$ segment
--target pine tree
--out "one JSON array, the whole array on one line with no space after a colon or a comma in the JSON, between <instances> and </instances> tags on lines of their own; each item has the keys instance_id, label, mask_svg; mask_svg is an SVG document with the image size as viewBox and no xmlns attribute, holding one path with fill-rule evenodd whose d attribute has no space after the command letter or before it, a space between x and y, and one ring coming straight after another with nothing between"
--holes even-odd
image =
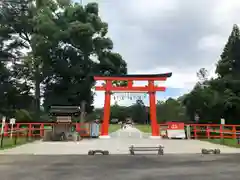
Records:
<instances>
[{"instance_id":1,"label":"pine tree","mask_svg":"<svg viewBox=\"0 0 240 180\"><path fill-rule=\"evenodd\" d=\"M226 44L220 59L217 65L216 72L218 76L217 80L218 84L221 84L221 89L217 90L221 95L221 97L224 103L224 107L225 111L224 114L224 118L228 119L228 123L235 123L239 120L240 114L240 59L240 31L238 26L236 25L235 24Z\"/></svg>"},{"instance_id":2,"label":"pine tree","mask_svg":"<svg viewBox=\"0 0 240 180\"><path fill-rule=\"evenodd\" d=\"M233 79L237 80L240 79L240 31L238 26L236 25L234 25L231 34L228 39L228 41L224 48L223 52L220 57L221 57L217 65L216 72L220 78L229 79Z\"/></svg>"}]
</instances>

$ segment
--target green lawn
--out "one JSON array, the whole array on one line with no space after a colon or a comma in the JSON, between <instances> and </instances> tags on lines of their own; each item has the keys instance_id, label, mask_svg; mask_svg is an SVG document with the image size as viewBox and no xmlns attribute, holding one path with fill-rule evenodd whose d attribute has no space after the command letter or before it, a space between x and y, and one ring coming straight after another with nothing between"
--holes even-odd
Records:
<instances>
[{"instance_id":1,"label":"green lawn","mask_svg":"<svg viewBox=\"0 0 240 180\"><path fill-rule=\"evenodd\" d=\"M147 124L143 125L135 125L136 128L145 133L151 133L152 132L151 125L145 125ZM161 130L162 131L166 131L166 126L160 126Z\"/></svg>"},{"instance_id":2,"label":"green lawn","mask_svg":"<svg viewBox=\"0 0 240 180\"><path fill-rule=\"evenodd\" d=\"M135 127L141 131L146 133L150 133L151 131L151 126L149 125L136 125ZM121 125L115 124L110 124L109 127L109 133L115 132L116 131L120 129L121 127Z\"/></svg>"},{"instance_id":3,"label":"green lawn","mask_svg":"<svg viewBox=\"0 0 240 180\"><path fill-rule=\"evenodd\" d=\"M239 145L236 139L204 139L204 141L206 141L216 144L227 145L225 146L240 148L240 143Z\"/></svg>"},{"instance_id":4,"label":"green lawn","mask_svg":"<svg viewBox=\"0 0 240 180\"><path fill-rule=\"evenodd\" d=\"M115 132L116 131L120 129L121 127L121 125L115 124L110 124L109 127L109 133Z\"/></svg>"},{"instance_id":5,"label":"green lawn","mask_svg":"<svg viewBox=\"0 0 240 180\"><path fill-rule=\"evenodd\" d=\"M17 138L17 139L16 141L14 137L12 138L8 137L4 137L2 142L3 146L2 149L0 146L0 150L3 149L11 148L15 147L19 145L25 144L26 143L30 141L27 141L26 137Z\"/></svg>"},{"instance_id":6,"label":"green lawn","mask_svg":"<svg viewBox=\"0 0 240 180\"><path fill-rule=\"evenodd\" d=\"M136 128L145 133L151 133L151 126L149 125L135 125ZM121 128L121 125L115 124L110 124L109 127L109 133L114 132Z\"/></svg>"},{"instance_id":7,"label":"green lawn","mask_svg":"<svg viewBox=\"0 0 240 180\"><path fill-rule=\"evenodd\" d=\"M135 127L141 131L147 133L151 133L151 126L149 125L136 125ZM115 124L110 124L109 127L109 133L114 132L121 128L121 125Z\"/></svg>"},{"instance_id":8,"label":"green lawn","mask_svg":"<svg viewBox=\"0 0 240 180\"><path fill-rule=\"evenodd\" d=\"M206 141L216 144L227 145L225 146L240 148L240 144L238 144L236 139L205 139L202 141ZM149 125L136 125L135 127L141 131L145 133L151 133L151 126Z\"/></svg>"},{"instance_id":9,"label":"green lawn","mask_svg":"<svg viewBox=\"0 0 240 180\"><path fill-rule=\"evenodd\" d=\"M136 128L145 133L151 133L151 126L149 125L135 125Z\"/></svg>"}]
</instances>

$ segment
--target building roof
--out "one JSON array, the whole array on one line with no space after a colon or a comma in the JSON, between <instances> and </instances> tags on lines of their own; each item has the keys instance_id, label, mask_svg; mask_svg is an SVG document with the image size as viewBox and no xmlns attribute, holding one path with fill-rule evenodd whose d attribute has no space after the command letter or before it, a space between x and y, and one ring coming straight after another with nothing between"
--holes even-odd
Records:
<instances>
[{"instance_id":1,"label":"building roof","mask_svg":"<svg viewBox=\"0 0 240 180\"><path fill-rule=\"evenodd\" d=\"M113 75L101 75L96 74L93 76L106 77L145 77L149 78L160 77L171 77L172 75L171 71L170 73L166 73L154 74L129 74Z\"/></svg>"},{"instance_id":2,"label":"building roof","mask_svg":"<svg viewBox=\"0 0 240 180\"><path fill-rule=\"evenodd\" d=\"M64 115L62 114L66 115L70 115L78 113L82 112L81 111L81 110L79 106L51 106L49 113L53 115Z\"/></svg>"}]
</instances>

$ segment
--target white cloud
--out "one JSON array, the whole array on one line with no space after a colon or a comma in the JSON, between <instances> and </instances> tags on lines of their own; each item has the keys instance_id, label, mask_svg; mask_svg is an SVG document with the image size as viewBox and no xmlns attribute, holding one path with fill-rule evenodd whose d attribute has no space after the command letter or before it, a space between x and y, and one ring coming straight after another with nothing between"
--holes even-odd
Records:
<instances>
[{"instance_id":1,"label":"white cloud","mask_svg":"<svg viewBox=\"0 0 240 180\"><path fill-rule=\"evenodd\" d=\"M211 51L215 50L219 50L223 47L227 40L226 37L218 35L219 34L212 34L214 35L209 35L204 37L199 40L198 45L197 45L200 50Z\"/></svg>"},{"instance_id":2,"label":"white cloud","mask_svg":"<svg viewBox=\"0 0 240 180\"><path fill-rule=\"evenodd\" d=\"M112 39L114 43L114 50L119 52L128 63L128 69L129 73L146 74L173 72L173 76L163 83L166 87L175 88L180 88L179 95L188 91L193 87L197 80L196 72L202 67L207 69L211 77L215 76L215 66L230 33L232 28L233 24L240 24L240 0L234 0L229 1L223 0L195 0L197 1L187 0L183 1L177 0L150 0L112 1L97 1L100 6L100 12L103 19L109 23L109 35ZM104 103L104 93L97 93L95 100L96 106L102 106ZM139 82L136 84L146 84L146 82Z\"/></svg>"},{"instance_id":3,"label":"white cloud","mask_svg":"<svg viewBox=\"0 0 240 180\"><path fill-rule=\"evenodd\" d=\"M141 71L135 73L137 74L155 74L173 72L172 77L168 78L165 82L157 82L158 85L162 85L168 88L168 87L173 88L191 88L194 83L195 85L196 79L196 75L192 76L192 75L193 72L197 73L195 71L185 71L183 68L183 71L180 71L176 69L176 67L172 66L174 67L164 67L166 68L157 67L154 69L143 72L145 71ZM188 75L190 75L191 73L191 76ZM141 84L143 83L138 83Z\"/></svg>"},{"instance_id":4,"label":"white cloud","mask_svg":"<svg viewBox=\"0 0 240 180\"><path fill-rule=\"evenodd\" d=\"M215 4L215 5L212 11L212 22L216 25L222 28L225 28L229 30L231 29L232 24L238 23L240 22L239 18L240 2L239 0L233 0L229 1L223 0L218 0Z\"/></svg>"},{"instance_id":5,"label":"white cloud","mask_svg":"<svg viewBox=\"0 0 240 180\"><path fill-rule=\"evenodd\" d=\"M130 11L128 11L134 14L134 16L142 18L149 20L148 18L152 18L157 17L159 18L159 14L163 15L161 16L166 16L166 13L169 13L177 9L178 7L179 1L175 0L168 1L164 0L151 0L151 2L146 0L130 0L132 1L128 1L128 3L124 3L128 8Z\"/></svg>"}]
</instances>

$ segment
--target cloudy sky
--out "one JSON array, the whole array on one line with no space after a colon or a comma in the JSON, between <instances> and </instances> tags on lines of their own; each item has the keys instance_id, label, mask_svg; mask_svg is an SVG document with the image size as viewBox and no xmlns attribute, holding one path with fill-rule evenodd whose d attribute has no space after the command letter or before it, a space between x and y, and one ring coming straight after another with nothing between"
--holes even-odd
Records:
<instances>
[{"instance_id":1,"label":"cloudy sky","mask_svg":"<svg viewBox=\"0 0 240 180\"><path fill-rule=\"evenodd\" d=\"M233 24L238 24L240 20L239 18L240 12L240 1L238 0L140 0L82 0L85 5L88 2L99 2L101 18L109 24L109 35L114 43L114 51L119 52L128 64L128 73L148 74L172 72L173 76L164 84L168 88L166 92L157 93L157 100L163 100L169 97L177 97L189 91L197 81L196 72L202 67L206 68L212 76L214 75L215 65L231 31ZM95 100L95 106L102 106L104 102L104 97L103 93L97 93ZM121 104L130 104L135 102L133 101L125 100L118 103ZM148 105L148 98L143 99Z\"/></svg>"}]
</instances>

